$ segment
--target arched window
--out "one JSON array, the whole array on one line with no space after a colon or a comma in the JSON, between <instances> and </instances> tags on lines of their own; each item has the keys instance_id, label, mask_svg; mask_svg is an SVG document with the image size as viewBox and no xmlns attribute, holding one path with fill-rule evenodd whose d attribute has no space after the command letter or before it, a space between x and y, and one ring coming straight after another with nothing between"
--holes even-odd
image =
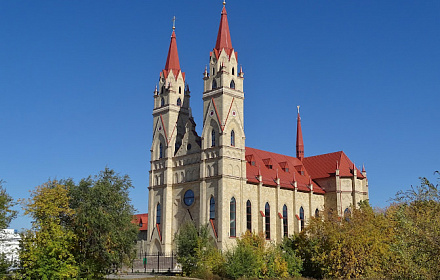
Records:
<instances>
[{"instance_id":1,"label":"arched window","mask_svg":"<svg viewBox=\"0 0 440 280\"><path fill-rule=\"evenodd\" d=\"M156 217L156 224L161 224L161 208L160 203L157 204Z\"/></svg>"},{"instance_id":2,"label":"arched window","mask_svg":"<svg viewBox=\"0 0 440 280\"><path fill-rule=\"evenodd\" d=\"M303 207L300 207L300 221L301 227L300 225L301 231L304 229L305 224L304 211Z\"/></svg>"},{"instance_id":3,"label":"arched window","mask_svg":"<svg viewBox=\"0 0 440 280\"><path fill-rule=\"evenodd\" d=\"M179 94L181 94L181 87L179 85Z\"/></svg>"},{"instance_id":4,"label":"arched window","mask_svg":"<svg viewBox=\"0 0 440 280\"><path fill-rule=\"evenodd\" d=\"M230 203L230 237L236 237L236 201L234 197L232 197Z\"/></svg>"},{"instance_id":5,"label":"arched window","mask_svg":"<svg viewBox=\"0 0 440 280\"><path fill-rule=\"evenodd\" d=\"M217 88L217 84L215 79L213 79L212 85L212 89L216 89Z\"/></svg>"},{"instance_id":6,"label":"arched window","mask_svg":"<svg viewBox=\"0 0 440 280\"><path fill-rule=\"evenodd\" d=\"M252 220L251 207L251 203L249 199L246 204L246 220L247 224L246 224L248 232L249 231L253 230L252 229Z\"/></svg>"},{"instance_id":7,"label":"arched window","mask_svg":"<svg viewBox=\"0 0 440 280\"><path fill-rule=\"evenodd\" d=\"M315 211L315 217L319 217L320 213L319 214L319 210L318 207Z\"/></svg>"},{"instance_id":8,"label":"arched window","mask_svg":"<svg viewBox=\"0 0 440 280\"><path fill-rule=\"evenodd\" d=\"M213 128L211 135L211 147L215 147L216 145L216 140L215 138L216 134L214 129Z\"/></svg>"},{"instance_id":9,"label":"arched window","mask_svg":"<svg viewBox=\"0 0 440 280\"><path fill-rule=\"evenodd\" d=\"M235 83L233 79L230 84L230 88L233 89L235 89Z\"/></svg>"},{"instance_id":10,"label":"arched window","mask_svg":"<svg viewBox=\"0 0 440 280\"><path fill-rule=\"evenodd\" d=\"M215 200L213 196L211 196L210 203L210 216L209 216L211 220L215 220Z\"/></svg>"},{"instance_id":11,"label":"arched window","mask_svg":"<svg viewBox=\"0 0 440 280\"><path fill-rule=\"evenodd\" d=\"M165 101L164 98L161 98L161 102L160 106L163 107L165 105Z\"/></svg>"},{"instance_id":12,"label":"arched window","mask_svg":"<svg viewBox=\"0 0 440 280\"><path fill-rule=\"evenodd\" d=\"M268 202L265 205L265 230L266 240L270 240L270 206Z\"/></svg>"},{"instance_id":13,"label":"arched window","mask_svg":"<svg viewBox=\"0 0 440 280\"><path fill-rule=\"evenodd\" d=\"M351 212L349 208L346 208L344 211L344 217L346 221L349 221L350 220Z\"/></svg>"},{"instance_id":14,"label":"arched window","mask_svg":"<svg viewBox=\"0 0 440 280\"><path fill-rule=\"evenodd\" d=\"M215 75L215 68L212 68L212 75Z\"/></svg>"},{"instance_id":15,"label":"arched window","mask_svg":"<svg viewBox=\"0 0 440 280\"><path fill-rule=\"evenodd\" d=\"M178 98L177 101L177 106L181 106L181 102L182 104L181 99L182 98Z\"/></svg>"},{"instance_id":16,"label":"arched window","mask_svg":"<svg viewBox=\"0 0 440 280\"><path fill-rule=\"evenodd\" d=\"M164 154L163 151L164 153L163 149L163 145L161 142L159 145L159 159L163 158Z\"/></svg>"},{"instance_id":17,"label":"arched window","mask_svg":"<svg viewBox=\"0 0 440 280\"><path fill-rule=\"evenodd\" d=\"M234 130L231 130L231 146L235 146L235 134Z\"/></svg>"},{"instance_id":18,"label":"arched window","mask_svg":"<svg viewBox=\"0 0 440 280\"><path fill-rule=\"evenodd\" d=\"M233 66L232 69L232 75L235 75L235 70Z\"/></svg>"},{"instance_id":19,"label":"arched window","mask_svg":"<svg viewBox=\"0 0 440 280\"><path fill-rule=\"evenodd\" d=\"M288 218L287 207L285 204L283 207L283 236L286 237L288 236Z\"/></svg>"}]
</instances>

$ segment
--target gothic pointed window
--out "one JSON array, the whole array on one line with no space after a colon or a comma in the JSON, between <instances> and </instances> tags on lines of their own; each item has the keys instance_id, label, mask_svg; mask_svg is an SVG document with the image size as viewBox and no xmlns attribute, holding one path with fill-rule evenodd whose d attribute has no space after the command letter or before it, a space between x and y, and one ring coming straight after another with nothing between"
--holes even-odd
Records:
<instances>
[{"instance_id":1,"label":"gothic pointed window","mask_svg":"<svg viewBox=\"0 0 440 280\"><path fill-rule=\"evenodd\" d=\"M163 158L164 155L163 150L163 145L161 142L159 145L159 159Z\"/></svg>"},{"instance_id":2,"label":"gothic pointed window","mask_svg":"<svg viewBox=\"0 0 440 280\"><path fill-rule=\"evenodd\" d=\"M178 98L177 101L177 106L181 106L181 102L182 104L181 99L182 98Z\"/></svg>"},{"instance_id":3,"label":"gothic pointed window","mask_svg":"<svg viewBox=\"0 0 440 280\"><path fill-rule=\"evenodd\" d=\"M349 208L346 208L344 211L344 217L346 221L349 221L350 220L351 212Z\"/></svg>"},{"instance_id":4,"label":"gothic pointed window","mask_svg":"<svg viewBox=\"0 0 440 280\"><path fill-rule=\"evenodd\" d=\"M235 83L233 79L230 83L230 87L231 89L235 89Z\"/></svg>"},{"instance_id":5,"label":"gothic pointed window","mask_svg":"<svg viewBox=\"0 0 440 280\"><path fill-rule=\"evenodd\" d=\"M288 216L287 207L285 204L283 207L283 236L286 237L288 236Z\"/></svg>"},{"instance_id":6,"label":"gothic pointed window","mask_svg":"<svg viewBox=\"0 0 440 280\"><path fill-rule=\"evenodd\" d=\"M210 203L210 214L209 218L212 220L215 220L215 200L213 196L211 196Z\"/></svg>"},{"instance_id":7,"label":"gothic pointed window","mask_svg":"<svg viewBox=\"0 0 440 280\"><path fill-rule=\"evenodd\" d=\"M230 203L230 237L236 237L236 201L234 197L232 197Z\"/></svg>"},{"instance_id":8,"label":"gothic pointed window","mask_svg":"<svg viewBox=\"0 0 440 280\"><path fill-rule=\"evenodd\" d=\"M215 79L213 79L212 84L212 89L216 89L217 87L217 83Z\"/></svg>"},{"instance_id":9,"label":"gothic pointed window","mask_svg":"<svg viewBox=\"0 0 440 280\"><path fill-rule=\"evenodd\" d=\"M161 207L160 203L157 204L156 215L156 224L161 224Z\"/></svg>"},{"instance_id":10,"label":"gothic pointed window","mask_svg":"<svg viewBox=\"0 0 440 280\"><path fill-rule=\"evenodd\" d=\"M235 75L235 70L233 66L232 69L232 75Z\"/></svg>"},{"instance_id":11,"label":"gothic pointed window","mask_svg":"<svg viewBox=\"0 0 440 280\"><path fill-rule=\"evenodd\" d=\"M181 93L181 87L179 85L179 91L178 89L180 95Z\"/></svg>"},{"instance_id":12,"label":"gothic pointed window","mask_svg":"<svg viewBox=\"0 0 440 280\"><path fill-rule=\"evenodd\" d=\"M165 105L165 101L164 98L161 98L161 105L159 106L163 107Z\"/></svg>"},{"instance_id":13,"label":"gothic pointed window","mask_svg":"<svg viewBox=\"0 0 440 280\"><path fill-rule=\"evenodd\" d=\"M211 147L215 147L216 145L216 141L215 137L216 139L216 134L214 129L213 128L211 135Z\"/></svg>"},{"instance_id":14,"label":"gothic pointed window","mask_svg":"<svg viewBox=\"0 0 440 280\"><path fill-rule=\"evenodd\" d=\"M235 146L235 134L234 130L231 130L231 146Z\"/></svg>"},{"instance_id":15,"label":"gothic pointed window","mask_svg":"<svg viewBox=\"0 0 440 280\"><path fill-rule=\"evenodd\" d=\"M300 225L301 231L304 229L305 223L304 211L303 207L300 207Z\"/></svg>"},{"instance_id":16,"label":"gothic pointed window","mask_svg":"<svg viewBox=\"0 0 440 280\"><path fill-rule=\"evenodd\" d=\"M270 206L268 202L265 205L265 230L266 240L270 240Z\"/></svg>"},{"instance_id":17,"label":"gothic pointed window","mask_svg":"<svg viewBox=\"0 0 440 280\"><path fill-rule=\"evenodd\" d=\"M246 204L246 227L248 231L252 231L252 220L251 207L251 203L249 199Z\"/></svg>"}]
</instances>

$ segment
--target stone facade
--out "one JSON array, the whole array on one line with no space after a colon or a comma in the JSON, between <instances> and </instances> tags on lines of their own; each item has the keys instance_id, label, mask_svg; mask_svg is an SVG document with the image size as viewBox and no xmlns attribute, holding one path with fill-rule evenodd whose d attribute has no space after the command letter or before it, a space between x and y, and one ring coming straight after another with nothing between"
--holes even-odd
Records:
<instances>
[{"instance_id":1,"label":"stone facade","mask_svg":"<svg viewBox=\"0 0 440 280\"><path fill-rule=\"evenodd\" d=\"M181 71L177 51L176 36L173 28L169 50L165 68L160 74L159 86L154 93L153 126L153 140L151 150L151 165L149 185L149 214L147 248L148 253L162 252L167 253L175 249L174 237L183 223L191 221L198 225L207 225L217 248L225 250L235 245L236 238L248 230L265 233L268 241L280 242L284 236L300 231L310 218L317 216L325 209L334 209L341 215L360 201L368 198L368 186L365 170L359 171L343 152L304 158L299 112L298 119L297 157L291 157L245 147L243 71L238 68L237 53L232 47L225 6L223 7L216 45L210 55L209 65L204 73L203 112L203 127L201 137L195 130L196 124L191 114L189 86L185 84L185 74Z\"/></svg>"}]
</instances>

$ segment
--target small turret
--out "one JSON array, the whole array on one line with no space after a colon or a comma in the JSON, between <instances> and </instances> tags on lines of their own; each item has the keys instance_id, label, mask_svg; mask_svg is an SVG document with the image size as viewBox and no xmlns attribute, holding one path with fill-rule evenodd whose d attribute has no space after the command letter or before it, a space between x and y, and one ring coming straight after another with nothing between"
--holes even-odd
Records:
<instances>
[{"instance_id":1,"label":"small turret","mask_svg":"<svg viewBox=\"0 0 440 280\"><path fill-rule=\"evenodd\" d=\"M304 146L302 134L301 121L300 114L299 110L300 106L297 106L298 111L297 122L297 129L296 148L296 156L301 162L304 157Z\"/></svg>"}]
</instances>

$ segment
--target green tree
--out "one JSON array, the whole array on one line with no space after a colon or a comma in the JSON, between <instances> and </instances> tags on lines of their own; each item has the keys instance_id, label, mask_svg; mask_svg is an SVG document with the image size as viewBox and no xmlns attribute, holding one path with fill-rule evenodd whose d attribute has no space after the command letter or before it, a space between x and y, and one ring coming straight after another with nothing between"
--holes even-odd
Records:
<instances>
[{"instance_id":1,"label":"green tree","mask_svg":"<svg viewBox=\"0 0 440 280\"><path fill-rule=\"evenodd\" d=\"M3 187L3 182L4 181L0 180L0 243L6 234L1 230L7 228L12 220L16 217L17 211L12 209L16 204L13 199L6 191ZM7 270L13 263L8 259L3 252L0 256L0 274L6 274Z\"/></svg>"},{"instance_id":2,"label":"green tree","mask_svg":"<svg viewBox=\"0 0 440 280\"><path fill-rule=\"evenodd\" d=\"M397 193L392 206L388 209L387 214L390 219L396 223L396 241L392 249L398 254L401 265L399 270L393 272L393 276L397 279L440 279L440 273L440 191L437 184L435 185L426 178L420 178L421 182L420 186L412 187L408 190Z\"/></svg>"},{"instance_id":3,"label":"green tree","mask_svg":"<svg viewBox=\"0 0 440 280\"><path fill-rule=\"evenodd\" d=\"M215 248L214 243L209 237L207 225L196 228L193 222L187 222L181 226L175 238L177 247L178 262L181 264L184 275L202 278L212 278L213 275L224 275L224 258L220 252L220 251Z\"/></svg>"},{"instance_id":4,"label":"green tree","mask_svg":"<svg viewBox=\"0 0 440 280\"><path fill-rule=\"evenodd\" d=\"M16 204L13 199L6 191L7 190L3 188L3 185L4 181L0 180L0 229L4 229L8 227L11 221L16 217L17 213L17 211L13 210L12 207Z\"/></svg>"},{"instance_id":5,"label":"green tree","mask_svg":"<svg viewBox=\"0 0 440 280\"><path fill-rule=\"evenodd\" d=\"M249 232L246 233L237 239L237 246L226 253L226 264L225 269L227 277L234 279L237 279L242 277L259 278L284 278L288 276L288 265L286 256L280 248L281 247L271 244L267 244L263 233L258 234Z\"/></svg>"},{"instance_id":6,"label":"green tree","mask_svg":"<svg viewBox=\"0 0 440 280\"><path fill-rule=\"evenodd\" d=\"M131 221L134 213L134 209L129 198L129 190L132 186L131 181L128 175L122 176L107 168L96 176L83 179L76 186L71 179L66 182L69 188L71 198L70 207L75 210L75 215L67 219L67 224L73 231L78 239L74 252L77 262L80 268L80 276L84 278L93 279L101 278L111 269L118 269L121 264L128 262L130 258L134 253L134 244L136 240L138 228Z\"/></svg>"},{"instance_id":7,"label":"green tree","mask_svg":"<svg viewBox=\"0 0 440 280\"><path fill-rule=\"evenodd\" d=\"M34 220L31 230L26 231L22 236L19 253L21 270L20 275L25 279L71 279L77 277L78 269L73 253L73 247L76 242L76 238L75 234L64 226L63 221L74 214L74 210L69 207L69 200L68 191L65 186L61 185L56 181L50 181L45 184L37 187L31 194L31 198L23 202L26 215L30 215Z\"/></svg>"}]
</instances>

